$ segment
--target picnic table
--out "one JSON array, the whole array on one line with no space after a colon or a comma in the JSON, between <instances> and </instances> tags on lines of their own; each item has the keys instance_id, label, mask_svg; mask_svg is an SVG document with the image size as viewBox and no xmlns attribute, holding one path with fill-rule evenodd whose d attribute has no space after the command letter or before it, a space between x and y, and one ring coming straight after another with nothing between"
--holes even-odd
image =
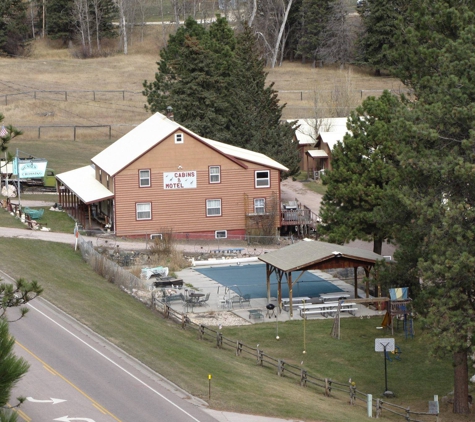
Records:
<instances>
[{"instance_id":1,"label":"picnic table","mask_svg":"<svg viewBox=\"0 0 475 422\"><path fill-rule=\"evenodd\" d=\"M300 305L305 302L306 303L311 301L311 297L293 297L292 300L292 307L295 309ZM288 311L290 308L290 299L288 298L282 298L281 301L283 310Z\"/></svg>"},{"instance_id":2,"label":"picnic table","mask_svg":"<svg viewBox=\"0 0 475 422\"><path fill-rule=\"evenodd\" d=\"M348 302L342 302L344 303L336 302L328 302L320 304L303 304L298 306L302 318L306 318L310 315L317 315L321 314L322 316L327 317L335 314L338 310L338 306L340 305L340 312L347 312L355 316L358 309L356 303Z\"/></svg>"},{"instance_id":3,"label":"picnic table","mask_svg":"<svg viewBox=\"0 0 475 422\"><path fill-rule=\"evenodd\" d=\"M322 298L324 302L331 301L344 300L350 298L350 294L341 292L340 293L336 292L337 293L333 293L319 294L320 298Z\"/></svg>"}]
</instances>

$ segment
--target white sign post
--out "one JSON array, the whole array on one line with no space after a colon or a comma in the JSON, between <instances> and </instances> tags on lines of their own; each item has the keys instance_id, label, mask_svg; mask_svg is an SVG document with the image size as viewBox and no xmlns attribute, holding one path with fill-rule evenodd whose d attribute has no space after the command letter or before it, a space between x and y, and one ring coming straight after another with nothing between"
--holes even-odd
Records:
<instances>
[{"instance_id":1,"label":"white sign post","mask_svg":"<svg viewBox=\"0 0 475 422\"><path fill-rule=\"evenodd\" d=\"M385 392L382 394L387 397L392 397L395 395L390 391L388 390L387 381L387 361L386 352L391 352L395 350L395 338L376 338L375 341L375 352L383 352L384 359L385 365Z\"/></svg>"}]
</instances>

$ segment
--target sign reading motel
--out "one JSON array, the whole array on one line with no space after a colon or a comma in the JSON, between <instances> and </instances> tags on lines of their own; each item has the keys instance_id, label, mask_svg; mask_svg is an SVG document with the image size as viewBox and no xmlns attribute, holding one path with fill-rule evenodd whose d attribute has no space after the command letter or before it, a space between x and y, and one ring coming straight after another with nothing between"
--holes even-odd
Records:
<instances>
[{"instance_id":1,"label":"sign reading motel","mask_svg":"<svg viewBox=\"0 0 475 422\"><path fill-rule=\"evenodd\" d=\"M163 173L164 177L163 179L164 183L164 190L181 189L197 188L196 171L178 171L176 172L169 172Z\"/></svg>"}]
</instances>

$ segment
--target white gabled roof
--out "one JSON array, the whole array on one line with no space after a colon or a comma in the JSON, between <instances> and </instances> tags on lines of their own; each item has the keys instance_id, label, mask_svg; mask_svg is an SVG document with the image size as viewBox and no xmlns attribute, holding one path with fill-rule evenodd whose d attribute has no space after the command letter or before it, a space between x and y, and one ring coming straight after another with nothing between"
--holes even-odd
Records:
<instances>
[{"instance_id":1,"label":"white gabled roof","mask_svg":"<svg viewBox=\"0 0 475 422\"><path fill-rule=\"evenodd\" d=\"M114 194L99 182L95 178L95 169L91 166L87 166L56 175L56 178L60 181L78 196L83 203L87 204L115 197Z\"/></svg>"},{"instance_id":2,"label":"white gabled roof","mask_svg":"<svg viewBox=\"0 0 475 422\"><path fill-rule=\"evenodd\" d=\"M343 132L320 132L319 137L321 137L322 141L326 143L329 147L332 151L334 147L338 142L342 142L344 137L346 133L350 133L347 131Z\"/></svg>"},{"instance_id":3,"label":"white gabled roof","mask_svg":"<svg viewBox=\"0 0 475 422\"><path fill-rule=\"evenodd\" d=\"M181 130L192 135L203 142L213 147L223 154L231 156L235 158L252 162L284 171L289 171L286 167L268 157L263 154L258 153L219 142L203 138L182 126L176 122L159 113L155 113L149 118L105 149L90 160L109 175L113 176L158 144L177 130Z\"/></svg>"},{"instance_id":4,"label":"white gabled roof","mask_svg":"<svg viewBox=\"0 0 475 422\"><path fill-rule=\"evenodd\" d=\"M316 141L315 134L315 119L300 119L296 121L296 126L300 126L295 130L295 135L300 145L314 145ZM295 120L287 120L289 123Z\"/></svg>"},{"instance_id":5,"label":"white gabled roof","mask_svg":"<svg viewBox=\"0 0 475 422\"><path fill-rule=\"evenodd\" d=\"M342 132L347 133L347 127L348 117L340 117L338 118L326 118L320 119L319 126L321 132Z\"/></svg>"},{"instance_id":6,"label":"white gabled roof","mask_svg":"<svg viewBox=\"0 0 475 422\"><path fill-rule=\"evenodd\" d=\"M284 171L288 171L289 169L276 161L267 156L263 154L242 148L216 141L204 138L201 138L204 142L218 150L222 153L233 157L238 159L247 161Z\"/></svg>"},{"instance_id":7,"label":"white gabled roof","mask_svg":"<svg viewBox=\"0 0 475 422\"><path fill-rule=\"evenodd\" d=\"M121 170L144 154L180 127L176 122L170 120L165 116L159 113L156 113L105 149L90 160L108 174L113 176Z\"/></svg>"}]
</instances>

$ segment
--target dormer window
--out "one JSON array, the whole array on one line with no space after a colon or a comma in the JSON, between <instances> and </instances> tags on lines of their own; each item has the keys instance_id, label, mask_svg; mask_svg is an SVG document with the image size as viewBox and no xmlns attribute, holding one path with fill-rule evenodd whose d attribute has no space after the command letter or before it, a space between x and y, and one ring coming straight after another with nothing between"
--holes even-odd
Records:
<instances>
[{"instance_id":1,"label":"dormer window","mask_svg":"<svg viewBox=\"0 0 475 422\"><path fill-rule=\"evenodd\" d=\"M184 138L183 133L178 133L176 134L175 135L175 144L180 144L184 143Z\"/></svg>"}]
</instances>

